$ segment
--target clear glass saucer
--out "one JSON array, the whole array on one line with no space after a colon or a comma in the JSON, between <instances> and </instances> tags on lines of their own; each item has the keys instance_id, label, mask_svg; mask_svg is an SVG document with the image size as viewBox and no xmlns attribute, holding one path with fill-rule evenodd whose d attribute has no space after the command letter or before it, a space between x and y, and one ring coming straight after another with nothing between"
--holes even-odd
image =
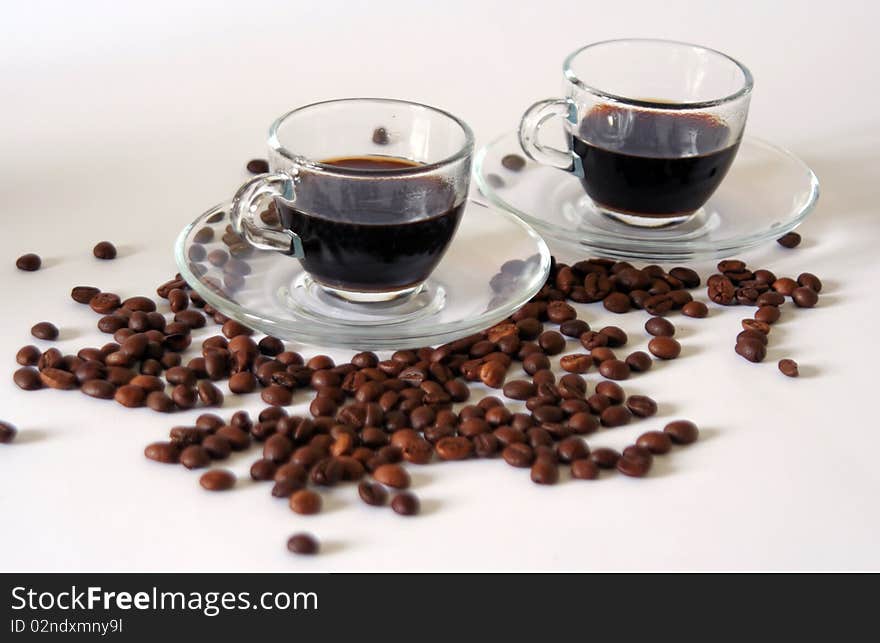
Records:
<instances>
[{"instance_id":1,"label":"clear glass saucer","mask_svg":"<svg viewBox=\"0 0 880 643\"><path fill-rule=\"evenodd\" d=\"M435 345L485 329L504 319L532 297L544 285L550 266L550 253L543 239L527 224L509 212L469 200L457 232L444 257L427 281L412 294L389 302L358 304L333 296L310 279L296 258L243 246L245 253L218 266L220 258L209 255L214 250L230 251L229 241L237 241L228 228L230 203L222 203L201 215L181 232L175 244L175 258L182 276L207 302L227 316L257 330L285 339L306 344L364 349L397 349Z\"/></svg>"},{"instance_id":2,"label":"clear glass saucer","mask_svg":"<svg viewBox=\"0 0 880 643\"><path fill-rule=\"evenodd\" d=\"M476 156L475 174L479 189L492 204L516 214L549 240L580 247L590 253L609 258L669 262L732 256L745 249L776 239L799 225L814 208L819 192L818 180L810 168L788 151L756 138L744 138L729 173L716 192L700 211L683 223L660 228L635 227L611 218L597 209L586 194L578 178L569 173L525 159L516 132L510 132L481 149ZM516 155L525 161L524 165L501 161L507 155Z\"/></svg>"}]
</instances>

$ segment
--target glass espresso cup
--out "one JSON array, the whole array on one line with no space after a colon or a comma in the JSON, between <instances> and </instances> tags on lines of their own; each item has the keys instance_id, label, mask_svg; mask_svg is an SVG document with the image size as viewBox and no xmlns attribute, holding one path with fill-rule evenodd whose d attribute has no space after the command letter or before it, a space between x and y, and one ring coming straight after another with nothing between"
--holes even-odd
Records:
<instances>
[{"instance_id":1,"label":"glass espresso cup","mask_svg":"<svg viewBox=\"0 0 880 643\"><path fill-rule=\"evenodd\" d=\"M271 127L268 141L270 172L244 183L234 197L231 213L233 228L253 246L294 256L312 280L326 292L353 302L389 301L415 293L439 263L457 229L467 199L474 137L467 124L445 111L417 103L388 99L354 98L317 103L298 108L279 118ZM259 215L268 199L273 199L281 225L267 225Z\"/></svg>"},{"instance_id":2,"label":"glass espresso cup","mask_svg":"<svg viewBox=\"0 0 880 643\"><path fill-rule=\"evenodd\" d=\"M657 227L684 222L700 210L724 178L735 157L745 126L753 83L749 70L731 57L709 48L685 43L650 39L628 39L599 42L570 53L563 64L565 98L542 100L525 111L518 133L523 151L534 160L575 174L600 212L628 224L641 227ZM546 121L555 115L563 117L568 150L561 150L540 143L539 132Z\"/></svg>"}]
</instances>

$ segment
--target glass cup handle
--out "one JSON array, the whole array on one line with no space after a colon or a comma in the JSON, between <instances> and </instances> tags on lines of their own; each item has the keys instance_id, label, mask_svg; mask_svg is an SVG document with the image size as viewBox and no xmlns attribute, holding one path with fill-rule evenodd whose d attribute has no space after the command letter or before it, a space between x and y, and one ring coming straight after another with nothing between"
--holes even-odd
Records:
<instances>
[{"instance_id":1,"label":"glass cup handle","mask_svg":"<svg viewBox=\"0 0 880 643\"><path fill-rule=\"evenodd\" d=\"M546 121L553 117L560 116L568 119L572 108L570 101L566 99L546 99L536 103L527 109L521 120L519 128L519 138L520 144L525 154L536 162L551 166L568 171L573 171L574 167L572 155L569 150L560 150L553 147L542 145L539 140L539 131Z\"/></svg>"},{"instance_id":2,"label":"glass cup handle","mask_svg":"<svg viewBox=\"0 0 880 643\"><path fill-rule=\"evenodd\" d=\"M280 230L267 227L260 222L257 215L261 210L261 205L267 198L280 196L290 200L290 196L293 192L293 178L287 174L278 172L258 176L244 183L237 191L233 199L230 214L233 229L251 245L259 249L276 251L300 258L304 256L301 240L295 233L288 229Z\"/></svg>"}]
</instances>

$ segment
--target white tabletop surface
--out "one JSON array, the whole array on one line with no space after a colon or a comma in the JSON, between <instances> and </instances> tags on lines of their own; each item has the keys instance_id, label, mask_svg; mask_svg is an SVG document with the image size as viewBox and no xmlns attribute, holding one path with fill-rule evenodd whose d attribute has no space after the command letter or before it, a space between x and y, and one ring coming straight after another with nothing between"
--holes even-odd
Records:
<instances>
[{"instance_id":1,"label":"white tabletop surface","mask_svg":"<svg viewBox=\"0 0 880 643\"><path fill-rule=\"evenodd\" d=\"M880 96L874 67L879 55L876 6L852 2L706 2L459 2L305 2L196 3L179 1L146 3L22 2L7 5L0 28L0 202L2 206L0 350L8 369L0 384L0 417L20 427L17 443L0 447L0 570L345 570L880 569L879 432L876 398L878 293ZM728 52L751 67L757 82L747 131L790 148L812 166L822 182L821 204L801 229L805 243L794 252L772 245L746 254L751 263L791 276L810 269L826 283L817 309L785 311L764 364L752 365L734 355L732 343L745 309L713 310L707 321L676 317L685 349L682 358L631 380L627 388L660 400L657 418L595 435L590 444L623 447L643 431L685 416L702 426L701 442L659 460L649 478L637 480L617 475L595 482L568 482L545 489L501 461L434 465L412 470L425 514L412 520L362 504L351 485L330 492L323 515L300 518L246 476L252 455L228 461L243 480L228 494L208 494L197 483L198 473L145 460L142 448L177 424L192 423L197 410L169 417L59 391L22 392L11 381L16 349L34 341L27 331L35 321L52 320L62 326L61 350L103 343L92 312L68 299L71 286L91 283L123 295L148 294L175 270L170 247L180 227L237 187L245 159L262 155L269 121L293 106L331 97L368 95L403 97L445 107L471 123L481 143L513 127L527 104L558 92L563 55L586 42L629 35L697 41ZM631 349L644 348L643 313L616 317L593 305L582 312L591 325L618 324L631 333ZM326 553L308 560L285 550L287 536L303 529L319 536ZM107 264L91 258L91 246L104 237L119 244L120 258ZM24 274L14 268L14 258L30 250L45 257L42 271ZM774 363L783 356L801 362L801 379L783 378ZM257 396L227 400L227 410L262 408Z\"/></svg>"}]
</instances>

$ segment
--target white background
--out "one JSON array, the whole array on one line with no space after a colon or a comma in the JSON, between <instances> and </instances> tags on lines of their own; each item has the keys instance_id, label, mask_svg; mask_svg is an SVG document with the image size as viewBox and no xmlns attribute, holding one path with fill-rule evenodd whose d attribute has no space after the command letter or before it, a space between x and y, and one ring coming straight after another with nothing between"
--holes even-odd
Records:
<instances>
[{"instance_id":1,"label":"white background","mask_svg":"<svg viewBox=\"0 0 880 643\"><path fill-rule=\"evenodd\" d=\"M880 94L876 78L878 9L866 2L477 2L286 1L277 3L107 2L4 2L0 24L0 292L0 349L8 373L0 381L0 416L22 429L17 444L0 448L0 570L332 570L873 569L880 567L878 497L880 477L876 390L880 217L877 207ZM208 494L197 485L198 473L146 461L141 450L175 424L192 423L196 410L169 417L59 391L23 392L13 386L14 355L34 322L49 319L62 326L61 350L104 343L91 312L68 299L72 285L91 284L126 295L147 294L174 272L171 243L184 223L231 193L243 176L243 161L262 154L267 125L290 107L332 97L370 95L401 97L443 106L470 122L482 143L513 127L527 104L559 92L561 59L586 42L621 36L657 36L699 42L729 52L751 67L757 82L747 131L790 148L814 168L823 184L819 207L801 229L806 241L795 252L768 246L746 257L783 275L811 269L825 280L819 307L804 312L786 308L764 365L752 365L734 355L732 343L745 309L717 310L705 321L676 317L685 354L630 381L628 388L660 399L659 417L595 435L590 444L623 447L641 433L677 417L693 418L702 428L702 441L658 461L649 479L615 477L543 488L529 483L528 472L485 461L414 468L415 489L423 500L424 516L409 519L361 504L350 485L331 492L323 515L301 518L245 476L253 455L228 461L243 478L232 493ZM583 312L594 327L616 322L632 334L630 349L644 348L643 314L616 317L593 305ZM291 556L283 547L288 534L308 529L325 541L325 554L311 559ZM90 249L102 237L118 243L121 258L109 264L92 259ZM35 274L16 271L13 259L27 250L42 254L45 268ZM782 378L774 363L783 356L801 362L801 379ZM226 401L230 408L261 409L257 396Z\"/></svg>"}]
</instances>

